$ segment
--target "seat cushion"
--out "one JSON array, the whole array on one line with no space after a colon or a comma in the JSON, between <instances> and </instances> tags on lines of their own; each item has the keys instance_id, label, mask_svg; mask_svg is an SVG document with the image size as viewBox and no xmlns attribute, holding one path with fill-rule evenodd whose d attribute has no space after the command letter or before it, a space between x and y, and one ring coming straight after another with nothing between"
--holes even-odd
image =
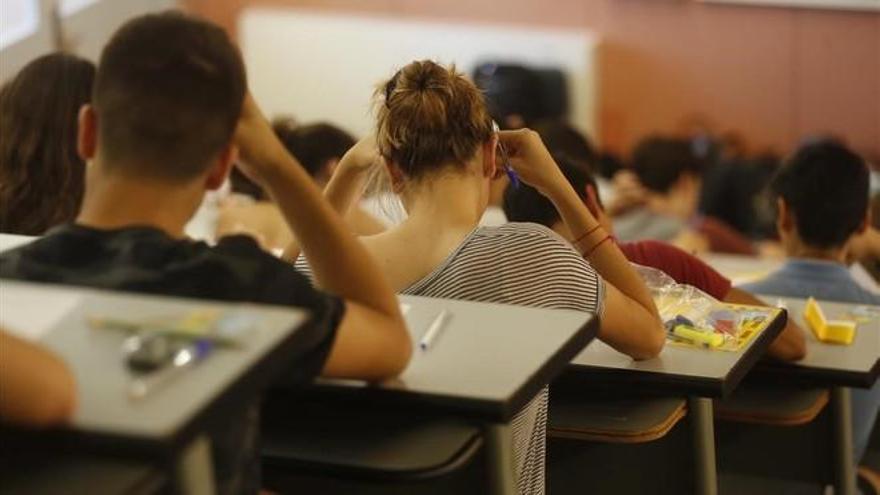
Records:
<instances>
[{"instance_id":1,"label":"seat cushion","mask_svg":"<svg viewBox=\"0 0 880 495\"><path fill-rule=\"evenodd\" d=\"M802 425L813 421L819 414L829 401L829 392L825 389L815 389L769 386L765 387L751 385L739 387L729 399L716 402L715 409L717 418L728 421L786 426Z\"/></svg>"},{"instance_id":2,"label":"seat cushion","mask_svg":"<svg viewBox=\"0 0 880 495\"><path fill-rule=\"evenodd\" d=\"M467 422L447 419L377 415L368 414L342 419L331 414L323 417L310 417L308 421L298 419L283 423L276 421L264 427L262 435L262 458L264 469L298 470L302 472L340 477L371 479L416 479L442 475L467 462L482 445L482 435L479 428Z\"/></svg>"},{"instance_id":3,"label":"seat cushion","mask_svg":"<svg viewBox=\"0 0 880 495\"><path fill-rule=\"evenodd\" d=\"M652 441L665 436L686 413L686 401L680 398L649 398L631 399L609 398L597 399L568 397L558 399L555 395L551 402L548 436L614 443L640 443Z\"/></svg>"}]
</instances>

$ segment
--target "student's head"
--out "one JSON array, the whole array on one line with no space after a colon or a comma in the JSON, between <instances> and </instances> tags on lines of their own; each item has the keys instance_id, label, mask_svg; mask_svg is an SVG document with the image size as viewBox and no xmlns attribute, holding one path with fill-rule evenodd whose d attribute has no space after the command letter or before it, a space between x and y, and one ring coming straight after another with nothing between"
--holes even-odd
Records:
<instances>
[{"instance_id":1,"label":"student's head","mask_svg":"<svg viewBox=\"0 0 880 495\"><path fill-rule=\"evenodd\" d=\"M475 86L453 67L444 67L430 61L419 61L408 64L377 90L377 120L376 137L379 151L386 163L394 190L400 194L404 206L426 186L441 178L452 175L473 179L473 183L479 188L481 208L485 208L488 201L489 183L496 173L495 160L496 137L482 96Z\"/></svg>"},{"instance_id":2,"label":"student's head","mask_svg":"<svg viewBox=\"0 0 880 495\"><path fill-rule=\"evenodd\" d=\"M86 159L97 158L103 173L175 185L202 182L208 190L221 186L235 156L232 136L240 115L246 90L245 74L240 54L222 29L210 23L175 12L167 12L139 17L127 23L115 33L102 52L96 77L92 107L83 112L80 118L80 150Z\"/></svg>"},{"instance_id":3,"label":"student's head","mask_svg":"<svg viewBox=\"0 0 880 495\"><path fill-rule=\"evenodd\" d=\"M772 188L777 198L779 213L777 228L783 243L789 251L806 248L820 251L844 248L853 235L864 231L868 223L869 172L865 163L861 158L843 145L831 140L823 140L809 143L801 147L786 161L773 180Z\"/></svg>"},{"instance_id":4,"label":"student's head","mask_svg":"<svg viewBox=\"0 0 880 495\"><path fill-rule=\"evenodd\" d=\"M519 188L509 186L504 193L503 208L507 219L512 222L528 222L541 224L556 231L566 237L570 236L557 210L549 199L533 188L525 184L521 184ZM605 213L604 208L598 195L597 185L590 169L582 162L577 161L565 155L558 154L553 157L563 174L592 213L608 232L612 231L611 221Z\"/></svg>"},{"instance_id":5,"label":"student's head","mask_svg":"<svg viewBox=\"0 0 880 495\"><path fill-rule=\"evenodd\" d=\"M26 235L40 235L52 226L74 220L79 210L84 188L85 165L76 152L77 116L81 107L90 101L96 69L91 62L74 56L57 53L40 57L26 66L0 90L0 231Z\"/></svg>"},{"instance_id":6,"label":"student's head","mask_svg":"<svg viewBox=\"0 0 880 495\"><path fill-rule=\"evenodd\" d=\"M633 171L650 196L667 201L673 210L671 213L687 216L694 214L698 203L701 183L702 164L695 155L689 142L685 140L660 136L651 136L639 142L633 152L631 163Z\"/></svg>"},{"instance_id":7,"label":"student's head","mask_svg":"<svg viewBox=\"0 0 880 495\"><path fill-rule=\"evenodd\" d=\"M545 146L552 154L565 156L574 160L585 164L590 167L594 166L597 156L593 147L585 135L563 120L559 119L539 121L533 128L540 136Z\"/></svg>"},{"instance_id":8,"label":"student's head","mask_svg":"<svg viewBox=\"0 0 880 495\"><path fill-rule=\"evenodd\" d=\"M287 149L319 184L326 184L329 180L337 163L349 149L355 145L356 139L345 131L329 123L323 122L292 127L288 122L280 121L272 125L276 133Z\"/></svg>"}]
</instances>

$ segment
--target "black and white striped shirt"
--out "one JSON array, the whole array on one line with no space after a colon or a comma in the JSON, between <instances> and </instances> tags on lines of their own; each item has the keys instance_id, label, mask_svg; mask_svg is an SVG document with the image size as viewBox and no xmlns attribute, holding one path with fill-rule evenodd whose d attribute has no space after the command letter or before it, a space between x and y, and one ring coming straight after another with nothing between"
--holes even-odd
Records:
<instances>
[{"instance_id":1,"label":"black and white striped shirt","mask_svg":"<svg viewBox=\"0 0 880 495\"><path fill-rule=\"evenodd\" d=\"M449 256L428 275L400 292L404 294L555 309L568 309L601 314L604 300L604 281L570 244L546 227L530 223L509 223L498 227L479 227L473 230ZM511 424L518 490L522 495L539 495L544 493L545 481L546 427L548 416L548 392L546 388L515 416ZM312 276L304 258L300 257L296 267Z\"/></svg>"},{"instance_id":2,"label":"black and white striped shirt","mask_svg":"<svg viewBox=\"0 0 880 495\"><path fill-rule=\"evenodd\" d=\"M603 281L595 271L569 244L552 231L541 225L528 223L509 223L498 227L479 227L469 234L455 251L430 274L401 292L404 294L527 306L554 309L569 309L601 314L604 291ZM521 494L536 495L544 493L545 480L546 428L548 416L548 393L546 388L517 414L511 424L517 477L518 490Z\"/></svg>"}]
</instances>

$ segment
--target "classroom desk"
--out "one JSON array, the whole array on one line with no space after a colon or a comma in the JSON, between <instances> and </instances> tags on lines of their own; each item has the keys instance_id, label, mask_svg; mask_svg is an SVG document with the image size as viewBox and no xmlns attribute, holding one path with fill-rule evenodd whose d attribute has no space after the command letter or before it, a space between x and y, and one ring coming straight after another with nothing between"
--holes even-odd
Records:
<instances>
[{"instance_id":1,"label":"classroom desk","mask_svg":"<svg viewBox=\"0 0 880 495\"><path fill-rule=\"evenodd\" d=\"M367 386L362 382L319 379L309 395L325 400L361 398L369 403L385 403L391 411L406 415L419 407L484 424L489 451L494 453L493 476L498 493L515 493L511 439L509 422L520 409L565 368L571 359L596 337L598 319L581 311L551 310L454 300L400 296L415 347L411 364L398 379L376 386ZM441 309L448 309L452 314L444 330L427 351L420 350L417 343Z\"/></svg>"},{"instance_id":2,"label":"classroom desk","mask_svg":"<svg viewBox=\"0 0 880 495\"><path fill-rule=\"evenodd\" d=\"M729 396L743 378L755 365L784 327L787 320L785 311L778 310L775 318L765 329L738 352L713 351L667 344L659 356L648 360L636 361L616 351L602 342L597 342L587 348L574 359L562 377L566 391L601 387L624 391L629 394L657 394L688 397L688 412L694 428L697 493L714 495L717 491L712 398L723 398Z\"/></svg>"},{"instance_id":3,"label":"classroom desk","mask_svg":"<svg viewBox=\"0 0 880 495\"><path fill-rule=\"evenodd\" d=\"M0 280L0 322L49 348L65 360L77 382L77 405L68 434L101 454L175 458L182 474L179 480L185 493L214 493L209 439L205 433L207 426L223 419L231 409L255 399L283 367L304 345L297 331L308 323L309 317L304 311L273 306L233 304L129 294ZM195 309L237 310L256 315L258 323L246 346L240 349L218 349L203 362L191 368L140 401L130 400L126 392L130 377L120 350L126 336L120 332L90 329L85 320L88 315L122 318L143 318L183 313Z\"/></svg>"},{"instance_id":4,"label":"classroom desk","mask_svg":"<svg viewBox=\"0 0 880 495\"><path fill-rule=\"evenodd\" d=\"M857 327L855 340L850 346L821 343L803 322L803 311L806 301L802 299L784 298L769 296L757 296L769 304L776 304L779 300L787 307L792 318L806 331L807 357L796 363L785 363L765 361L758 364L748 378L758 381L790 385L795 383L813 386L832 388L831 406L835 419L835 456L838 460L835 467L838 484L836 493L847 495L855 493L855 463L852 457L852 430L850 404L850 387L871 388L880 375L880 318L862 323ZM836 319L850 312L852 308L863 305L827 302L819 302L827 318Z\"/></svg>"}]
</instances>

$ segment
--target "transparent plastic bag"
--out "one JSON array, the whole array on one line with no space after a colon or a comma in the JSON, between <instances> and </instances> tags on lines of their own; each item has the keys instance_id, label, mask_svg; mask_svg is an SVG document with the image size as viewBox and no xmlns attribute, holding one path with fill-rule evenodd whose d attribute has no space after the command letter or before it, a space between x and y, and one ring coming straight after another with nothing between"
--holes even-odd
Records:
<instances>
[{"instance_id":1,"label":"transparent plastic bag","mask_svg":"<svg viewBox=\"0 0 880 495\"><path fill-rule=\"evenodd\" d=\"M693 286L678 283L668 275L660 270L635 264L633 265L649 289L667 330L668 340L689 346L731 351L738 350L742 345L741 333L743 328L744 317L755 318L754 311L741 311L735 307L723 304L704 292ZM768 316L765 310L762 315Z\"/></svg>"}]
</instances>

